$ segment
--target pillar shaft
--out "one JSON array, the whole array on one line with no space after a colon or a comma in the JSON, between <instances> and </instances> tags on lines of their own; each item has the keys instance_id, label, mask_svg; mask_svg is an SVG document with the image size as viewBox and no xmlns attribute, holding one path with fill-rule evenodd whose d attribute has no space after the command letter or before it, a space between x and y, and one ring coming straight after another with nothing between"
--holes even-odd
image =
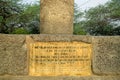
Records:
<instances>
[{"instance_id":1,"label":"pillar shaft","mask_svg":"<svg viewBox=\"0 0 120 80\"><path fill-rule=\"evenodd\" d=\"M41 0L40 19L40 30L41 34L73 34L73 18L74 4L74 0Z\"/></svg>"}]
</instances>

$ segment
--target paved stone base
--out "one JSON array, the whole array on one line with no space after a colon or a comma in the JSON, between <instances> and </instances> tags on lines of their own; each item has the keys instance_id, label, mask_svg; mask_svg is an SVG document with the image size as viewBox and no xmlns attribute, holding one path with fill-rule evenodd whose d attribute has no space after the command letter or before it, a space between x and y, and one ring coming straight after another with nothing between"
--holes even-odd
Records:
<instances>
[{"instance_id":1,"label":"paved stone base","mask_svg":"<svg viewBox=\"0 0 120 80\"><path fill-rule=\"evenodd\" d=\"M120 36L107 36L103 37L98 36L96 37L92 36L66 35L57 35L59 34L53 35L44 35L46 34L38 35L10 35L0 34L0 80L120 80L120 42ZM28 57L28 52L29 50L27 46L31 43L34 42L55 42L53 41L62 42L70 42L75 41L88 43L92 44L92 65L91 69L93 73L94 74L90 76L78 77L30 77L29 74L28 67L29 62ZM15 76L17 77L14 77Z\"/></svg>"},{"instance_id":2,"label":"paved stone base","mask_svg":"<svg viewBox=\"0 0 120 80\"><path fill-rule=\"evenodd\" d=\"M117 76L118 77L114 76L94 76L88 77L90 76L78 77L32 77L26 76L28 77L24 76L26 77L11 77L7 76L5 77L0 77L0 80L120 80L120 75L119 77Z\"/></svg>"}]
</instances>

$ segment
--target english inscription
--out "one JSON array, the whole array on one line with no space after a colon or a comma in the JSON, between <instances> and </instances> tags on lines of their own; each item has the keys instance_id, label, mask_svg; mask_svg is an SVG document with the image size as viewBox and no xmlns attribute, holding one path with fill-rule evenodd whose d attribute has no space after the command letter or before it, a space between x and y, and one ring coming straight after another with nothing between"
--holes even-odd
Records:
<instances>
[{"instance_id":1,"label":"english inscription","mask_svg":"<svg viewBox=\"0 0 120 80\"><path fill-rule=\"evenodd\" d=\"M33 76L57 76L61 75L66 76L66 75L71 76L90 75L91 73L91 44L80 42L36 42L31 44L30 45L30 61L29 70L29 74Z\"/></svg>"}]
</instances>

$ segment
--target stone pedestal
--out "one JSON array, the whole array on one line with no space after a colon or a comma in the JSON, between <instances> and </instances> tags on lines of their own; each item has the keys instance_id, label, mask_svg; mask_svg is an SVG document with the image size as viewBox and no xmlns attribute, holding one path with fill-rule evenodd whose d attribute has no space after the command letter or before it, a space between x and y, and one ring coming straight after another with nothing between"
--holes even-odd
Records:
<instances>
[{"instance_id":1,"label":"stone pedestal","mask_svg":"<svg viewBox=\"0 0 120 80\"><path fill-rule=\"evenodd\" d=\"M73 34L73 20L74 14L73 16L74 8L74 0L41 0L40 15L40 33L43 34Z\"/></svg>"},{"instance_id":2,"label":"stone pedestal","mask_svg":"<svg viewBox=\"0 0 120 80\"><path fill-rule=\"evenodd\" d=\"M0 80L119 80L120 78L120 53L119 55L120 49L120 37L118 36L109 36L101 37L85 36L67 35L43 35L45 34L37 35L8 35L0 34ZM34 43L37 42L56 42L54 41L59 42L75 42L73 41L81 42L92 45L92 49L91 64L89 65L90 67L91 73L88 77L88 75L84 75L80 76L81 75L73 76L68 75L58 76L31 76L30 73L30 54L29 45Z\"/></svg>"}]
</instances>

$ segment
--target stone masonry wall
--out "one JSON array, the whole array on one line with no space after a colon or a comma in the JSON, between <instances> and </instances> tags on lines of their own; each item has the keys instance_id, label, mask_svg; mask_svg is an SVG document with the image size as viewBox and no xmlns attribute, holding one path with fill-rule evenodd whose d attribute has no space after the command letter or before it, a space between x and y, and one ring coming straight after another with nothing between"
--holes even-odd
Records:
<instances>
[{"instance_id":1,"label":"stone masonry wall","mask_svg":"<svg viewBox=\"0 0 120 80\"><path fill-rule=\"evenodd\" d=\"M43 34L37 35L10 35L0 34L0 80L120 80L120 36L87 36L69 35L47 35ZM91 64L92 75L90 76L80 76L74 77L66 76L50 77L51 76L44 77L46 76L42 77L29 76L29 72L28 70L29 66L28 65L29 60L28 59L28 54L29 50L27 47L27 43L28 45L30 41L31 42L30 38L34 41L42 42L43 41L66 41L70 42L74 41L78 41L92 44L92 52L93 50L92 57L92 66Z\"/></svg>"}]
</instances>

